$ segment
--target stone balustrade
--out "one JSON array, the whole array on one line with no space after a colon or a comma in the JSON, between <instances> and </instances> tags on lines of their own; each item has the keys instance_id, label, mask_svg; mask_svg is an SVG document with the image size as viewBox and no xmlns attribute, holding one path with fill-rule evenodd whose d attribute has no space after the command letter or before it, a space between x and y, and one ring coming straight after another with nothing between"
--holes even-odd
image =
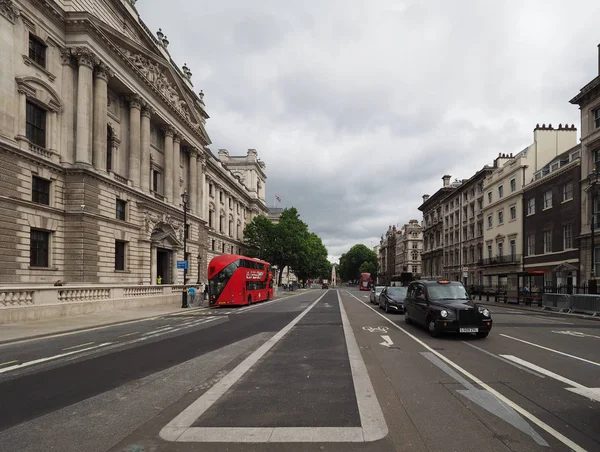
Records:
<instances>
[{"instance_id":1,"label":"stone balustrade","mask_svg":"<svg viewBox=\"0 0 600 452\"><path fill-rule=\"evenodd\" d=\"M92 286L50 286L28 287L0 287L0 308L31 306L109 300L113 300L148 297L154 297L179 293L183 289L183 285L135 286L118 285L114 286L100 285Z\"/></svg>"}]
</instances>

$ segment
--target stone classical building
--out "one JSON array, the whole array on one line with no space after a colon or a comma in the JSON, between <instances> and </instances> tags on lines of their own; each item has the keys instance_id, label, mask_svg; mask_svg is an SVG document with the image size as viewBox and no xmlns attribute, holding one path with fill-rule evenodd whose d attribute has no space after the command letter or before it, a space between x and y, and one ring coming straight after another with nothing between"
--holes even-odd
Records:
<instances>
[{"instance_id":1,"label":"stone classical building","mask_svg":"<svg viewBox=\"0 0 600 452\"><path fill-rule=\"evenodd\" d=\"M423 202L418 208L423 214L423 241L422 264L422 274L424 279L438 279L443 277L444 259L444 243L443 234L444 230L443 211L443 202L446 197L458 187L450 183L451 175L442 176L443 186L431 196L426 194L422 196Z\"/></svg>"},{"instance_id":2,"label":"stone classical building","mask_svg":"<svg viewBox=\"0 0 600 452\"><path fill-rule=\"evenodd\" d=\"M587 178L593 168L600 169L600 54L599 52L598 75L586 85L579 92L570 102L580 107L581 117L581 174L582 178L579 189L581 193L581 235L579 236L581 275L582 281L597 277L600 273L600 237L598 233L600 229L600 195L597 185L594 189L595 209L590 209L592 193ZM594 227L594 256L595 270L592 275L591 230L591 222L592 210L595 216Z\"/></svg>"},{"instance_id":3,"label":"stone classical building","mask_svg":"<svg viewBox=\"0 0 600 452\"><path fill-rule=\"evenodd\" d=\"M577 139L577 129L573 126L561 125L556 129L551 126L539 125L534 128L534 142L516 155L501 154L494 162L494 171L485 178L483 187L484 195L484 256L481 262L483 269L484 285L488 287L508 286L509 276L513 276L510 289L516 280L516 273L522 271L523 263L521 251L523 247L523 207L522 202L524 186L533 180L533 176L556 157L576 145ZM552 197L543 199L542 205L528 205L526 211L545 210L552 207Z\"/></svg>"},{"instance_id":4,"label":"stone classical building","mask_svg":"<svg viewBox=\"0 0 600 452\"><path fill-rule=\"evenodd\" d=\"M253 149L242 157L230 157L225 150L213 156L205 126L208 118L203 93L193 89L190 68L176 66L168 50L168 39L160 31L153 35L141 20L132 0L50 2L4 0L0 2L0 184L0 283L30 285L65 281L69 284L155 284L159 275L164 283L183 282L183 272L176 269L176 261L184 259L183 242L187 234L189 281L205 280L208 261L215 254L240 250L243 227L253 216L267 211L264 197L265 167ZM183 192L187 194L188 224L183 226Z\"/></svg>"},{"instance_id":5,"label":"stone classical building","mask_svg":"<svg viewBox=\"0 0 600 452\"><path fill-rule=\"evenodd\" d=\"M556 288L566 290L578 285L579 277L579 251L577 241L581 226L580 205L581 193L578 189L581 178L581 146L578 145L556 157L534 175L533 180L524 187L522 209L519 213L523 219L523 271L545 272L537 276L531 277L530 286L545 287L549 290Z\"/></svg>"},{"instance_id":6,"label":"stone classical building","mask_svg":"<svg viewBox=\"0 0 600 452\"><path fill-rule=\"evenodd\" d=\"M471 177L455 185L456 189L443 200L443 211L444 221L443 225L444 255L444 278L465 282L463 269L467 268L466 286L482 286L482 272L480 266L480 262L483 256L483 180L493 171L492 167L486 165Z\"/></svg>"},{"instance_id":7,"label":"stone classical building","mask_svg":"<svg viewBox=\"0 0 600 452\"><path fill-rule=\"evenodd\" d=\"M396 242L397 231L395 226L389 226L388 231L381 237L379 249L379 259L380 265L377 276L378 283L384 285L390 285L395 272Z\"/></svg>"},{"instance_id":8,"label":"stone classical building","mask_svg":"<svg viewBox=\"0 0 600 452\"><path fill-rule=\"evenodd\" d=\"M401 227L397 234L396 239L395 272L394 278L398 279L403 272L413 273L413 277L417 278L420 277L422 267L421 256L423 249L423 228L418 220L413 219Z\"/></svg>"}]
</instances>

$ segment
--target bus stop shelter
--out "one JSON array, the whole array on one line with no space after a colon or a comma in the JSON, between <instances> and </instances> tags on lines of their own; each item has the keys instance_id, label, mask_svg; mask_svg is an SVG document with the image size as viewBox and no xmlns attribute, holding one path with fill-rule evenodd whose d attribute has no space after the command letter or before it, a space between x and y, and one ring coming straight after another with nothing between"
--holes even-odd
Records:
<instances>
[{"instance_id":1,"label":"bus stop shelter","mask_svg":"<svg viewBox=\"0 0 600 452\"><path fill-rule=\"evenodd\" d=\"M502 301L506 303L514 303L519 304L522 302L527 305L535 303L541 306L543 290L543 283L539 286L535 280L544 275L548 271L544 270L529 270L525 271L510 272L494 275L499 278L506 278L506 290L502 293L497 293L497 301Z\"/></svg>"}]
</instances>

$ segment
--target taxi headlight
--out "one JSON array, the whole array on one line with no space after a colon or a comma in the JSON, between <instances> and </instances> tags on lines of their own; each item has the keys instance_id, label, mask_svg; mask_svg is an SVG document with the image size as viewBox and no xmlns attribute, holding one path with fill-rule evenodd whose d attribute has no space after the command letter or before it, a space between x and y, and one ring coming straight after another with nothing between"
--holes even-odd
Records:
<instances>
[{"instance_id":1,"label":"taxi headlight","mask_svg":"<svg viewBox=\"0 0 600 452\"><path fill-rule=\"evenodd\" d=\"M443 318L447 318L448 316L448 311L444 310L443 309L440 313L441 317Z\"/></svg>"},{"instance_id":2,"label":"taxi headlight","mask_svg":"<svg viewBox=\"0 0 600 452\"><path fill-rule=\"evenodd\" d=\"M490 317L490 312L487 308L479 307L479 312L485 317Z\"/></svg>"}]
</instances>

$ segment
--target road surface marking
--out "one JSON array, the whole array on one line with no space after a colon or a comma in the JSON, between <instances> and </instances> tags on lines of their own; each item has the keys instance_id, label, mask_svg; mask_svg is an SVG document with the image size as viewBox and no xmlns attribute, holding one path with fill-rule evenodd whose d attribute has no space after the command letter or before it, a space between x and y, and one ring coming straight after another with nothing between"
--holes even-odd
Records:
<instances>
[{"instance_id":1,"label":"road surface marking","mask_svg":"<svg viewBox=\"0 0 600 452\"><path fill-rule=\"evenodd\" d=\"M106 346L113 343L110 342L91 347L77 350L49 357L37 359L12 366L6 368L0 369L0 373L5 373L10 371L27 367L44 362L57 359L79 353L95 349Z\"/></svg>"},{"instance_id":2,"label":"road surface marking","mask_svg":"<svg viewBox=\"0 0 600 452\"><path fill-rule=\"evenodd\" d=\"M570 331L566 330L568 331L552 331L552 333L567 335L578 337L589 337L596 338L600 339L600 336L597 336L583 333L576 331Z\"/></svg>"},{"instance_id":3,"label":"road surface marking","mask_svg":"<svg viewBox=\"0 0 600 452\"><path fill-rule=\"evenodd\" d=\"M463 386L466 389L458 389L457 392L470 400L489 412L493 414L524 433L532 437L536 443L542 446L549 447L549 445L533 428L530 424L526 421L513 409L505 404L492 394L485 390L479 389L457 373L454 369L450 368L447 364L429 352L421 352L422 355Z\"/></svg>"},{"instance_id":4,"label":"road surface marking","mask_svg":"<svg viewBox=\"0 0 600 452\"><path fill-rule=\"evenodd\" d=\"M393 346L393 342L390 337L390 336L385 335L381 335L381 337L385 341L379 344L389 348L392 344Z\"/></svg>"},{"instance_id":5,"label":"road surface marking","mask_svg":"<svg viewBox=\"0 0 600 452\"><path fill-rule=\"evenodd\" d=\"M78 348L83 347L94 344L95 342L93 341L91 342L90 342L82 344L69 347L61 349L64 351L65 351Z\"/></svg>"},{"instance_id":6,"label":"road surface marking","mask_svg":"<svg viewBox=\"0 0 600 452\"><path fill-rule=\"evenodd\" d=\"M524 371L531 374L543 379L546 377L525 367L519 365L509 360L474 345L466 341L462 341L463 343L488 355L498 359Z\"/></svg>"},{"instance_id":7,"label":"road surface marking","mask_svg":"<svg viewBox=\"0 0 600 452\"><path fill-rule=\"evenodd\" d=\"M326 295L326 291L306 308L299 315L218 382L177 416L159 432L162 439L169 441L186 442L231 442L238 443L275 442L359 442L372 441L384 437L388 430L355 339L338 294L342 319L361 423L362 427L290 427L272 428L190 427L216 402L254 365L280 340Z\"/></svg>"},{"instance_id":8,"label":"road surface marking","mask_svg":"<svg viewBox=\"0 0 600 452\"><path fill-rule=\"evenodd\" d=\"M0 363L0 366L4 366L10 364L12 364L18 362L18 360L12 360L14 361L3 362L5 363Z\"/></svg>"},{"instance_id":9,"label":"road surface marking","mask_svg":"<svg viewBox=\"0 0 600 452\"><path fill-rule=\"evenodd\" d=\"M530 342L520 339L503 334L499 335L516 341L517 341L533 346L543 349L565 356L585 362L591 364L595 365L600 367L600 363L592 361L569 354L543 346Z\"/></svg>"},{"instance_id":10,"label":"road surface marking","mask_svg":"<svg viewBox=\"0 0 600 452\"><path fill-rule=\"evenodd\" d=\"M560 321L546 318L540 315L523 315L520 317L526 317L538 321L556 324L559 324L574 325L574 323L564 321Z\"/></svg>"},{"instance_id":11,"label":"road surface marking","mask_svg":"<svg viewBox=\"0 0 600 452\"><path fill-rule=\"evenodd\" d=\"M144 336L151 335L166 332L173 329L171 328L173 327L166 327L159 329L144 333L141 335Z\"/></svg>"},{"instance_id":12,"label":"road surface marking","mask_svg":"<svg viewBox=\"0 0 600 452\"><path fill-rule=\"evenodd\" d=\"M512 355L500 355L503 357L512 361L546 375L569 386L565 389L596 401L600 402L600 388L591 388L587 387L567 378L541 367L517 357Z\"/></svg>"},{"instance_id":13,"label":"road surface marking","mask_svg":"<svg viewBox=\"0 0 600 452\"><path fill-rule=\"evenodd\" d=\"M361 302L362 305L371 310L394 326L423 347L448 364L453 367L465 376L495 396L513 409L561 442L576 452L586 452L585 449L574 442L511 400L497 391L493 388L458 365L444 355L435 350L418 338L386 317L370 306ZM360 299L347 291L348 294L360 302Z\"/></svg>"},{"instance_id":14,"label":"road surface marking","mask_svg":"<svg viewBox=\"0 0 600 452\"><path fill-rule=\"evenodd\" d=\"M120 337L118 338L131 336L137 334L138 334L138 332L132 332L130 333L125 334L117 337Z\"/></svg>"},{"instance_id":15,"label":"road surface marking","mask_svg":"<svg viewBox=\"0 0 600 452\"><path fill-rule=\"evenodd\" d=\"M363 326L363 330L371 332L380 332L385 333L388 331L388 327L382 326L373 327L369 326Z\"/></svg>"}]
</instances>

